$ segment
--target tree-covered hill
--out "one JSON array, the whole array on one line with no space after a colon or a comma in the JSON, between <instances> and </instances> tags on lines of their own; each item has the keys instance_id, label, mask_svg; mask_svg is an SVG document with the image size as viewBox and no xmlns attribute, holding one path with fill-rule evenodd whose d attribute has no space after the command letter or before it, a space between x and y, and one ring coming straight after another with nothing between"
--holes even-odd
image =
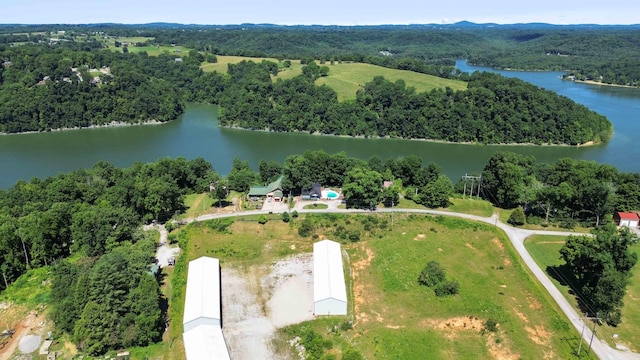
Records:
<instances>
[{"instance_id":1,"label":"tree-covered hill","mask_svg":"<svg viewBox=\"0 0 640 360\"><path fill-rule=\"evenodd\" d=\"M0 133L15 133L29 131L47 131L53 129L83 127L113 123L138 123L152 121L164 122L175 119L184 109L181 87L192 78L201 74L197 66L190 72L188 64L178 63L170 56L151 57L141 54L118 54L93 48L87 43L63 46L31 45L12 47L0 47L0 59L4 59L0 71Z\"/></svg>"},{"instance_id":2,"label":"tree-covered hill","mask_svg":"<svg viewBox=\"0 0 640 360\"><path fill-rule=\"evenodd\" d=\"M276 131L300 131L326 134L440 140L455 142L557 144L574 145L608 140L612 132L612 125L606 118L566 98L516 79L509 79L496 74L476 73L472 75L467 90L435 89L429 92L416 93L415 89L406 87L404 81L390 82L379 76L364 85L353 102L338 102L336 92L326 86L315 86L314 81L317 77L312 70L292 79L272 81L264 64L243 62L232 66L226 89L220 96L220 123L225 126ZM306 67L312 69L318 66L311 64Z\"/></svg>"}]
</instances>

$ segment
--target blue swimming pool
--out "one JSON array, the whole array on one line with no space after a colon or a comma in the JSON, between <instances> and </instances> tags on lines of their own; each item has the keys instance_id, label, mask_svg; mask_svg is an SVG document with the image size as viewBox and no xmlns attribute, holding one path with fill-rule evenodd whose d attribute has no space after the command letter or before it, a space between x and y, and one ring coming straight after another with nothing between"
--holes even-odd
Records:
<instances>
[{"instance_id":1,"label":"blue swimming pool","mask_svg":"<svg viewBox=\"0 0 640 360\"><path fill-rule=\"evenodd\" d=\"M330 190L328 191L327 192L326 197L329 199L333 199L338 198L339 194L334 191Z\"/></svg>"}]
</instances>

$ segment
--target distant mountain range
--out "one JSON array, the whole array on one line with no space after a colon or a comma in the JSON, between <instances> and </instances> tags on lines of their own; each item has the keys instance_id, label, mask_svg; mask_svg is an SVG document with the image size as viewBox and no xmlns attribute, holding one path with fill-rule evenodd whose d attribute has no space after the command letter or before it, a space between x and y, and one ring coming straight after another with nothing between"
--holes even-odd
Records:
<instances>
[{"instance_id":1,"label":"distant mountain range","mask_svg":"<svg viewBox=\"0 0 640 360\"><path fill-rule=\"evenodd\" d=\"M560 24L539 23L522 23L508 24L486 23L475 23L467 21L461 21L456 23L446 24L394 24L372 25L323 25L319 24L307 25L282 25L266 23L218 24L188 24L161 22L138 24L106 23L72 24L0 24L0 27L30 27L45 26L86 27L126 27L165 28L255 28L302 28L311 29L316 28L320 29L335 28L441 28L487 28L491 27L500 28L640 28L640 24L622 25L580 24L558 25Z\"/></svg>"}]
</instances>

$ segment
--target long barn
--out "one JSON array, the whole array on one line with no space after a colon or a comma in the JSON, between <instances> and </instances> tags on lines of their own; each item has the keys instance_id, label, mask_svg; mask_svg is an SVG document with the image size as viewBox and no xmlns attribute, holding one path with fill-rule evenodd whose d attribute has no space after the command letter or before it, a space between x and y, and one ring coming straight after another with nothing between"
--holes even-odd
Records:
<instances>
[{"instance_id":1,"label":"long barn","mask_svg":"<svg viewBox=\"0 0 640 360\"><path fill-rule=\"evenodd\" d=\"M348 307L347 297L340 244L330 240L323 240L318 242L314 243L313 271L314 281L314 315L346 315Z\"/></svg>"},{"instance_id":2,"label":"long barn","mask_svg":"<svg viewBox=\"0 0 640 360\"><path fill-rule=\"evenodd\" d=\"M189 263L183 322L184 331L183 336L186 356L187 360L195 360L218 359L226 360L230 359L222 331L221 302L221 276L219 260L215 258L201 257Z\"/></svg>"}]
</instances>

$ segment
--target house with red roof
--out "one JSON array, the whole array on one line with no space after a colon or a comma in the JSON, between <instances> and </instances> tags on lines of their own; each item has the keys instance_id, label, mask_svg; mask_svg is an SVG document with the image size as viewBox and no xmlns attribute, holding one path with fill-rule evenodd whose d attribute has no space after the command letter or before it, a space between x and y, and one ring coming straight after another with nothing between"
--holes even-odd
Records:
<instances>
[{"instance_id":1,"label":"house with red roof","mask_svg":"<svg viewBox=\"0 0 640 360\"><path fill-rule=\"evenodd\" d=\"M637 227L640 222L640 218L637 213L627 212L615 212L613 217L618 226Z\"/></svg>"}]
</instances>

